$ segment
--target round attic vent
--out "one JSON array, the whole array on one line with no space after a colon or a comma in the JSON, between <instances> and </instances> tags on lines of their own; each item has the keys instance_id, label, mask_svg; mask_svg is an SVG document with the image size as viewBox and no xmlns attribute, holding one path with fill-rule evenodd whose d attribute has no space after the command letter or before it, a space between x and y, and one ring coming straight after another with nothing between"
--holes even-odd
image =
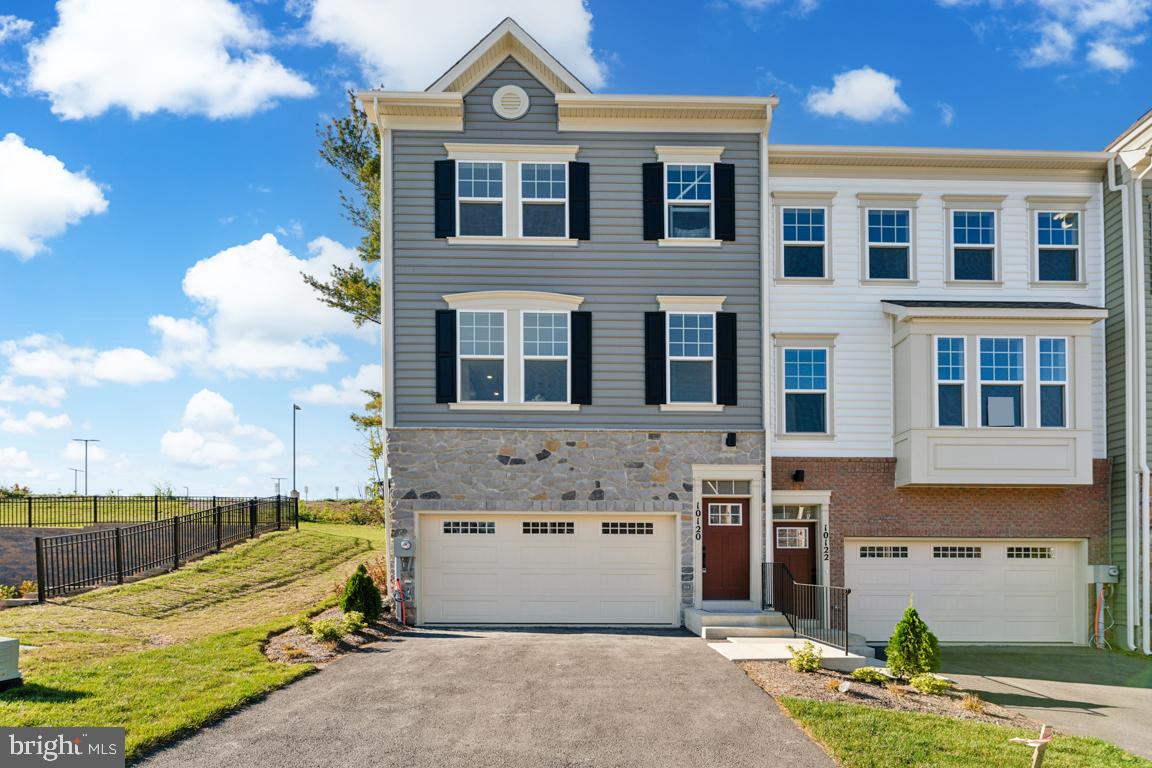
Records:
<instances>
[{"instance_id":1,"label":"round attic vent","mask_svg":"<svg viewBox=\"0 0 1152 768\"><path fill-rule=\"evenodd\" d=\"M495 112L504 119L513 120L522 117L527 111L529 107L529 97L522 87L514 85L506 85L499 88L493 95L493 107Z\"/></svg>"}]
</instances>

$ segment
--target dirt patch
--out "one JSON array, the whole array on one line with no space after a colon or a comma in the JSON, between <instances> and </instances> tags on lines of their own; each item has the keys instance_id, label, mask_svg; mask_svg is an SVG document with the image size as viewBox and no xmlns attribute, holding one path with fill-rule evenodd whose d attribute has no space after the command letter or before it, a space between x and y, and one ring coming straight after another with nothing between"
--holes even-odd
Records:
<instances>
[{"instance_id":1,"label":"dirt patch","mask_svg":"<svg viewBox=\"0 0 1152 768\"><path fill-rule=\"evenodd\" d=\"M958 688L940 695L922 694L905 685L894 683L878 685L855 681L848 675L825 669L810 674L793 671L784 661L744 661L737 663L756 684L773 697L790 697L831 702L852 703L902 711L940 715L961 719L1010 726L1032 726L1031 720L987 701L981 701L979 709L968 709L964 704L966 691ZM839 691L836 686L845 681L851 684L846 692Z\"/></svg>"},{"instance_id":2,"label":"dirt patch","mask_svg":"<svg viewBox=\"0 0 1152 768\"><path fill-rule=\"evenodd\" d=\"M275 662L298 664L308 663L322 666L372 643L398 641L397 635L406 628L394 622L390 614L385 613L379 620L356 632L347 634L337 643L324 643L294 627L268 639L263 650L266 657ZM339 608L331 608L312 618L317 619L342 618L343 614Z\"/></svg>"}]
</instances>

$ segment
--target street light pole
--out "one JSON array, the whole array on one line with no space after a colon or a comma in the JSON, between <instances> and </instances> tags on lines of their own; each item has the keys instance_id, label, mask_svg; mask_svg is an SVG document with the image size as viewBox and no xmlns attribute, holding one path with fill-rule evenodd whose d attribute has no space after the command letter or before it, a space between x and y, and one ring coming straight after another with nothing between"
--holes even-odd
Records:
<instances>
[{"instance_id":1,"label":"street light pole","mask_svg":"<svg viewBox=\"0 0 1152 768\"><path fill-rule=\"evenodd\" d=\"M279 496L281 491L281 481L287 479L283 477L272 477L276 484L276 495Z\"/></svg>"},{"instance_id":2,"label":"street light pole","mask_svg":"<svg viewBox=\"0 0 1152 768\"><path fill-rule=\"evenodd\" d=\"M88 495L88 448L90 442L99 442L99 439L80 439L74 438L73 442L80 442L84 443L84 463L85 485L85 496Z\"/></svg>"},{"instance_id":3,"label":"street light pole","mask_svg":"<svg viewBox=\"0 0 1152 768\"><path fill-rule=\"evenodd\" d=\"M297 460L296 459L297 454L296 449L296 413L302 409L298 404L293 404L292 423L292 489L293 495L296 495L297 484L296 479Z\"/></svg>"},{"instance_id":4,"label":"street light pole","mask_svg":"<svg viewBox=\"0 0 1152 768\"><path fill-rule=\"evenodd\" d=\"M74 484L73 495L76 495L78 491L78 475L82 470L78 468L67 468L74 473Z\"/></svg>"}]
</instances>

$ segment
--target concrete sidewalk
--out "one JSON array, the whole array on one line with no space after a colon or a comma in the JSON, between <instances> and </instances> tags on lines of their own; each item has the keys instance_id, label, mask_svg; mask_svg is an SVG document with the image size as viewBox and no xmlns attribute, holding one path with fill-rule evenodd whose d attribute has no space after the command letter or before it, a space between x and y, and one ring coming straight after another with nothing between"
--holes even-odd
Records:
<instances>
[{"instance_id":1,"label":"concrete sidewalk","mask_svg":"<svg viewBox=\"0 0 1152 768\"><path fill-rule=\"evenodd\" d=\"M668 767L687 766L830 768L835 764L742 671L686 631L497 631L465 630L420 631L345 658L142 762L150 768L321 768L360 765L413 768Z\"/></svg>"}]
</instances>

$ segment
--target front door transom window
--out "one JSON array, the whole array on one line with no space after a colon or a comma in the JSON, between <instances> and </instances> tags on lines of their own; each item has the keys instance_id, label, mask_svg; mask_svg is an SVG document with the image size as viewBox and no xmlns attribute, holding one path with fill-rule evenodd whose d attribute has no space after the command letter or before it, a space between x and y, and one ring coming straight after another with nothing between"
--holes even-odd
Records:
<instances>
[{"instance_id":1,"label":"front door transom window","mask_svg":"<svg viewBox=\"0 0 1152 768\"><path fill-rule=\"evenodd\" d=\"M739 526L743 524L743 506L738 503L710 503L708 507L708 522L710 526Z\"/></svg>"},{"instance_id":2,"label":"front door transom window","mask_svg":"<svg viewBox=\"0 0 1152 768\"><path fill-rule=\"evenodd\" d=\"M807 549L809 546L809 527L804 527L776 526L775 531L777 549Z\"/></svg>"}]
</instances>

